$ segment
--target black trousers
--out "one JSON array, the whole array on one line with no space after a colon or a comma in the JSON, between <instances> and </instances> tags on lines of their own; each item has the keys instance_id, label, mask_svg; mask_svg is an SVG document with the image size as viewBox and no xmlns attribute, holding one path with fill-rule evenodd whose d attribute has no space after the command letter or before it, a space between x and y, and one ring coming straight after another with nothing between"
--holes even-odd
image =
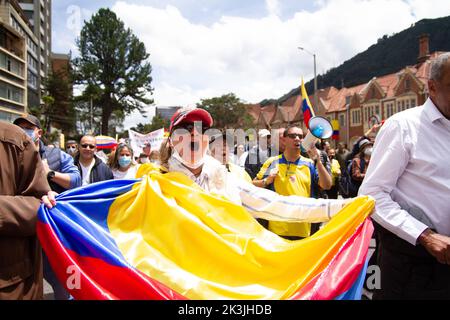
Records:
<instances>
[{"instance_id":1,"label":"black trousers","mask_svg":"<svg viewBox=\"0 0 450 320\"><path fill-rule=\"evenodd\" d=\"M441 264L420 245L413 246L407 242L378 225L375 224L379 242L378 253L378 263L381 273L381 288L374 291L373 299L378 300L421 299L425 300L430 299L450 299L450 265Z\"/></svg>"}]
</instances>

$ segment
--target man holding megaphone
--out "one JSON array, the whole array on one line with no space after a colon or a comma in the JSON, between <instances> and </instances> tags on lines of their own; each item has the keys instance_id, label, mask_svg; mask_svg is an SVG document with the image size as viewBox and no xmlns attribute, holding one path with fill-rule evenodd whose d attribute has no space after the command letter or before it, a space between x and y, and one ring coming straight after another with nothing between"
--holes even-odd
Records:
<instances>
[{"instance_id":1,"label":"man holding megaphone","mask_svg":"<svg viewBox=\"0 0 450 320\"><path fill-rule=\"evenodd\" d=\"M296 126L289 126L283 133L285 144L285 149L283 154L269 158L263 165L253 182L255 186L267 188L272 190L282 195L294 195L306 197L316 197L319 190L319 185L323 189L327 190L331 188L332 180L330 175L320 160L320 154L318 149L314 146L314 142L306 148L310 159L301 156L301 148L304 138L302 129ZM311 224L294 222L291 223L270 221L268 229L273 232L288 239L295 240L310 236L311 232Z\"/></svg>"}]
</instances>

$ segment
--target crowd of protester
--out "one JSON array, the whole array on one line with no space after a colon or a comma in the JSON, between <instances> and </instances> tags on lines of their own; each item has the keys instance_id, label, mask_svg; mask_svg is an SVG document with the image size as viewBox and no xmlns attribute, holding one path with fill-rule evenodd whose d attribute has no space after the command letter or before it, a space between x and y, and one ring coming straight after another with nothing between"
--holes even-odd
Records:
<instances>
[{"instance_id":1,"label":"crowd of protester","mask_svg":"<svg viewBox=\"0 0 450 320\"><path fill-rule=\"evenodd\" d=\"M448 142L450 127L450 54L444 54L432 65L429 83L430 97L424 105L398 114L387 121L384 128L381 123L375 125L354 142L350 150L341 141L333 148L328 141L320 141L305 152L302 145L305 133L300 126L294 125L274 130L260 129L252 140L248 137L240 142L225 132L208 136L205 130L211 128L213 121L209 113L201 109L181 109L172 118L168 138L163 141L160 150L153 150L148 142L142 146L142 152L137 155L123 139L109 155L97 149L96 137L85 134L79 141L69 140L64 151L57 147L46 146L42 140L43 132L39 119L31 115L16 118L13 124L0 122L0 208L0 245L2 258L0 264L0 299L42 299L42 277L52 286L56 299L71 299L54 274L46 256L42 254L35 231L36 215L40 200L50 207L55 204L55 195L67 190L106 180L135 178L139 167L150 163L161 167L162 172L175 171L185 174L205 190L222 194L231 200L257 210L261 199L272 204L263 210L298 212L294 202L306 198L339 199L371 194L377 201L374 217L376 227L375 238L381 242L370 263L379 263L383 274L382 287L376 291L375 298L450 298L450 228L448 212L448 197L450 189L450 170L444 168L450 149ZM282 237L293 241L309 237L320 228L321 224L307 216L300 216L296 222L277 222L257 219L263 226ZM431 201L423 200L424 193L435 195ZM282 200L284 196L294 197L288 204ZM430 136L423 140L417 131ZM428 127L424 133L420 126ZM199 122L204 127L195 127ZM408 183L416 186L409 189Z\"/></svg>"}]
</instances>

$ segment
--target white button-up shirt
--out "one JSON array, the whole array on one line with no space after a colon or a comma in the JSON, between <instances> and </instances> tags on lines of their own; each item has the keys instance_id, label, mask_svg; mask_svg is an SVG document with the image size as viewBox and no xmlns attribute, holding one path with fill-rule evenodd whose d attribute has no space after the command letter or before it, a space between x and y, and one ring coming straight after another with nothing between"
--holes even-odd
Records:
<instances>
[{"instance_id":1,"label":"white button-up shirt","mask_svg":"<svg viewBox=\"0 0 450 320\"><path fill-rule=\"evenodd\" d=\"M394 234L414 245L422 232L429 227L446 236L450 236L450 121L443 116L429 98L423 106L416 107L396 114L387 120L376 138L373 154L363 183L359 191L359 195L370 195L376 199L376 208L373 217L375 221Z\"/></svg>"}]
</instances>

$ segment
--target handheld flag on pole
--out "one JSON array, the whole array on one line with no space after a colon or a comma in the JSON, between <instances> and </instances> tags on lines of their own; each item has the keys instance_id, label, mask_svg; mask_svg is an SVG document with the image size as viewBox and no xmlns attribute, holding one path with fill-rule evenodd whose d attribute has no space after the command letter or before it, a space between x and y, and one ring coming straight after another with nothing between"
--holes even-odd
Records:
<instances>
[{"instance_id":1,"label":"handheld flag on pole","mask_svg":"<svg viewBox=\"0 0 450 320\"><path fill-rule=\"evenodd\" d=\"M314 111L311 104L305 87L304 84L303 77L302 79L301 89L302 101L302 107L303 117L306 128L310 129L309 128L309 120L313 117L315 116Z\"/></svg>"},{"instance_id":2,"label":"handheld flag on pole","mask_svg":"<svg viewBox=\"0 0 450 320\"><path fill-rule=\"evenodd\" d=\"M339 121L337 120L332 120L331 125L332 123L333 132L332 136L332 140L339 140L339 129L340 131Z\"/></svg>"}]
</instances>

